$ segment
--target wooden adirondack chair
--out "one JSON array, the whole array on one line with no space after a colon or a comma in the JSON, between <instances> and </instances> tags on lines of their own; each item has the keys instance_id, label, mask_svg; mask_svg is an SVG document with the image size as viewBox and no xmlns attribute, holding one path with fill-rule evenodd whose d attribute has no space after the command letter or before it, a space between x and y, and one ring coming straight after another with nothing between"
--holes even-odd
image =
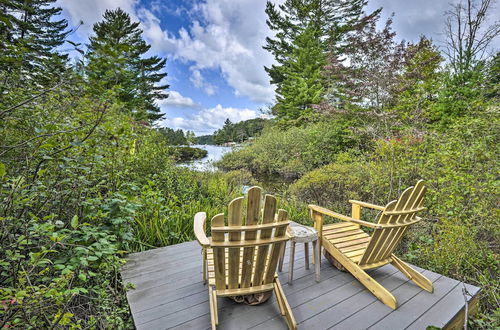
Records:
<instances>
[{"instance_id":1,"label":"wooden adirondack chair","mask_svg":"<svg viewBox=\"0 0 500 330\"><path fill-rule=\"evenodd\" d=\"M212 329L218 324L217 303L217 297L238 296L274 291L280 312L284 316L289 329L296 329L296 323L276 273L277 266L282 244L290 238L285 234L289 223L287 212L280 209L276 215L276 199L270 195L265 196L264 206L260 222L262 189L258 187L252 187L248 192L246 219L242 217L244 197L237 198L230 202L228 209L228 221L225 225L223 213L214 216L211 221L211 231L212 237L207 238L205 231L206 213L200 212L195 215L194 224L194 230L196 238L203 248L203 279L206 281L208 271L208 280L209 298Z\"/></svg>"},{"instance_id":2,"label":"wooden adirondack chair","mask_svg":"<svg viewBox=\"0 0 500 330\"><path fill-rule=\"evenodd\" d=\"M427 291L433 292L433 283L393 254L395 249L410 225L417 223L422 219L415 214L425 209L422 205L426 189L424 181L420 180L416 185L405 190L398 200L391 201L384 207L367 203L351 200L352 208L352 216L348 217L315 205L309 205L312 217L321 239L321 243L328 253L378 298L389 307L396 309L397 302L394 296L364 271L390 263L416 284ZM377 224L360 220L362 207L369 208L382 211ZM323 218L326 215L345 221L340 223L323 225ZM360 225L374 229L371 237L360 228Z\"/></svg>"}]
</instances>

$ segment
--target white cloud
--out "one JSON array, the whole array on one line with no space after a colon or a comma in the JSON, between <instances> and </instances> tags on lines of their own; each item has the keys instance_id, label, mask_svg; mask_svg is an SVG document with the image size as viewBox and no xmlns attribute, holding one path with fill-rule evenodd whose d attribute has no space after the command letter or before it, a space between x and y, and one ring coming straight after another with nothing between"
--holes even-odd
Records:
<instances>
[{"instance_id":1,"label":"white cloud","mask_svg":"<svg viewBox=\"0 0 500 330\"><path fill-rule=\"evenodd\" d=\"M192 72L190 79L194 86L201 89L208 95L214 95L216 91L216 86L213 85L209 83L204 79L199 70L193 69Z\"/></svg>"},{"instance_id":2,"label":"white cloud","mask_svg":"<svg viewBox=\"0 0 500 330\"><path fill-rule=\"evenodd\" d=\"M195 114L184 117L180 117L166 118L159 126L167 126L176 129L192 130L199 134L209 134L222 127L225 120L228 118L233 122L237 122L254 118L259 117L259 115L256 110L235 108L230 107L224 108L219 103L216 107L202 110Z\"/></svg>"},{"instance_id":3,"label":"white cloud","mask_svg":"<svg viewBox=\"0 0 500 330\"><path fill-rule=\"evenodd\" d=\"M73 26L77 26L81 19L85 23L78 29L77 33L85 40L91 32L93 24L101 20L104 13L107 9L115 9L119 7L131 15L132 20L137 21L139 20L135 10L139 0L58 0L55 5L63 8L63 10L69 18Z\"/></svg>"},{"instance_id":4,"label":"white cloud","mask_svg":"<svg viewBox=\"0 0 500 330\"><path fill-rule=\"evenodd\" d=\"M191 70L210 69L219 69L230 86L234 88L235 94L249 97L252 101L260 103L271 102L274 96L274 87L270 87L268 74L264 71L264 66L270 66L273 62L272 55L262 48L266 36L271 33L265 23L266 18L264 1L246 0L209 0L194 6L194 13L198 16L198 20L194 19L192 24L188 29L182 28L178 31L179 38L172 33L166 32L163 40L157 40L157 45L165 51L173 54L175 58L188 62L195 62Z\"/></svg>"},{"instance_id":5,"label":"white cloud","mask_svg":"<svg viewBox=\"0 0 500 330\"><path fill-rule=\"evenodd\" d=\"M161 28L159 18L153 14L163 10L172 10L162 2L153 2L151 11L139 5L139 0L58 0L56 5L61 6L74 27L82 19L85 24L76 32L84 41L92 30L92 25L101 20L106 9L115 9L119 7L131 15L132 21L140 21L145 38L152 46L151 53L170 53L175 58L192 64L192 81L202 82L199 88L209 95L216 93L215 87L204 79L200 70L207 69L221 70L223 77L234 90L235 95L248 97L253 101L259 103L270 103L274 96L274 88L269 83L269 78L263 67L273 64L273 56L261 48L270 32L266 24L265 1L245 0L209 0L194 5L192 10L182 15L189 15L192 23L189 27L180 29L177 36ZM179 13L186 9L178 7Z\"/></svg>"},{"instance_id":6,"label":"white cloud","mask_svg":"<svg viewBox=\"0 0 500 330\"><path fill-rule=\"evenodd\" d=\"M190 108L194 108L199 106L190 98L184 96L179 93L180 92L174 91L169 91L168 94L169 94L168 98L160 100L157 102L160 107L171 107Z\"/></svg>"}]
</instances>

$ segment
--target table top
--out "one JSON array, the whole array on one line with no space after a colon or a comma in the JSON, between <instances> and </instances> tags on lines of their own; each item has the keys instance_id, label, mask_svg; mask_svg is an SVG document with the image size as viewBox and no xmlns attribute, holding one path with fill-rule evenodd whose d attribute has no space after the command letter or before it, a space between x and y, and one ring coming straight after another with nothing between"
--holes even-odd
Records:
<instances>
[{"instance_id":1,"label":"table top","mask_svg":"<svg viewBox=\"0 0 500 330\"><path fill-rule=\"evenodd\" d=\"M318 239L318 234L316 230L314 228L296 223L297 222L290 221L290 224L287 230L288 234L292 237L291 238L292 241L301 243L312 242Z\"/></svg>"}]
</instances>

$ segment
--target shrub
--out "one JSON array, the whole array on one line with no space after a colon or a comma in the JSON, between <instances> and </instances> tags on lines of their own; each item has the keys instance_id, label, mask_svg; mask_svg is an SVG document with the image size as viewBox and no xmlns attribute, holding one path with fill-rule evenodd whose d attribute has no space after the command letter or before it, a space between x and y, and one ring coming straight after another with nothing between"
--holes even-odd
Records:
<instances>
[{"instance_id":1,"label":"shrub","mask_svg":"<svg viewBox=\"0 0 500 330\"><path fill-rule=\"evenodd\" d=\"M313 123L306 127L293 127L287 130L283 131L276 127L272 127L265 130L261 137L249 146L225 155L217 165L226 170L240 169L245 168L258 175L278 175L285 178L296 178L313 169L332 162L336 159L337 154L364 144L364 137L354 134L350 122L343 120Z\"/></svg>"},{"instance_id":2,"label":"shrub","mask_svg":"<svg viewBox=\"0 0 500 330\"><path fill-rule=\"evenodd\" d=\"M188 147L172 147L171 150L173 158L178 162L184 162L199 159L206 157L208 153L206 150L198 148Z\"/></svg>"},{"instance_id":3,"label":"shrub","mask_svg":"<svg viewBox=\"0 0 500 330\"><path fill-rule=\"evenodd\" d=\"M302 200L322 205L334 206L337 209L345 209L348 199L372 199L366 183L369 179L368 166L363 163L348 162L350 163L335 163L329 164L307 173L293 184L291 185L290 190L297 197Z\"/></svg>"}]
</instances>

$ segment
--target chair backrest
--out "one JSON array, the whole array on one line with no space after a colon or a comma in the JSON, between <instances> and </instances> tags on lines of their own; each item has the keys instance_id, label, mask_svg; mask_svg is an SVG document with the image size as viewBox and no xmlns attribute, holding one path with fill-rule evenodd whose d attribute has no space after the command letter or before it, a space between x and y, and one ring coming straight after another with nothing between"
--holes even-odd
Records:
<instances>
[{"instance_id":1,"label":"chair backrest","mask_svg":"<svg viewBox=\"0 0 500 330\"><path fill-rule=\"evenodd\" d=\"M375 229L368 245L362 257L359 262L359 265L374 264L374 263L383 262L390 257L405 233L409 225L414 224L420 220L416 217L416 213L425 209L423 205L424 196L427 189L423 180L419 180L414 187L410 187L404 191L398 199L390 202L380 216L378 223L382 228Z\"/></svg>"},{"instance_id":2,"label":"chair backrest","mask_svg":"<svg viewBox=\"0 0 500 330\"><path fill-rule=\"evenodd\" d=\"M237 198L230 202L228 209L227 225L225 224L223 213L217 215L212 218L211 225L212 238L210 244L213 249L214 259L216 291L223 290L253 288L258 290L259 287L273 282L282 244L288 239L286 232L288 224L288 213L280 209L276 215L277 205L276 198L270 195L265 195L263 211L261 213L262 188L253 186L248 192L246 207L246 217L243 217L244 197Z\"/></svg>"}]
</instances>

